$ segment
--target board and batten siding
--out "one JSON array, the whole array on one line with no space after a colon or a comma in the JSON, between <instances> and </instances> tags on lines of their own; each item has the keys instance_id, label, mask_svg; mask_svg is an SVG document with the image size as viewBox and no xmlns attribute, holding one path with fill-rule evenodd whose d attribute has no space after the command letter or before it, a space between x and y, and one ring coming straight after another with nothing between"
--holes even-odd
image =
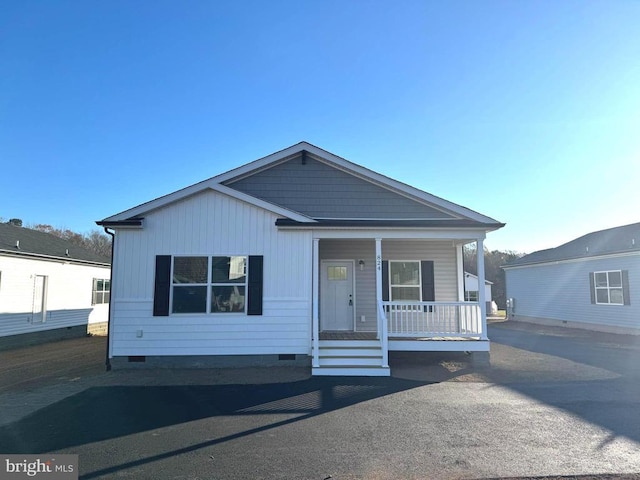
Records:
<instances>
[{"instance_id":1,"label":"board and batten siding","mask_svg":"<svg viewBox=\"0 0 640 480\"><path fill-rule=\"evenodd\" d=\"M319 244L320 260L353 260L355 264L355 281L356 331L377 331L377 325L375 251L375 240L336 240L322 239ZM382 240L382 247L383 260L425 260L434 261L435 300L440 302L457 301L458 297L458 290L456 256L456 249L450 242L434 241L418 241ZM362 259L365 263L364 269L360 270L358 263ZM360 320L364 314L365 322Z\"/></svg>"},{"instance_id":2,"label":"board and batten siding","mask_svg":"<svg viewBox=\"0 0 640 480\"><path fill-rule=\"evenodd\" d=\"M144 228L140 230L117 230L114 254L113 308L111 332L111 356L146 355L150 356L179 355L302 354L310 352L311 278L312 241L310 232L278 231L274 224L278 215L213 191L206 191L145 215ZM155 255L262 255L264 259L263 280L263 314L254 316L239 314L172 314L162 317L153 317Z\"/></svg>"},{"instance_id":3,"label":"board and batten siding","mask_svg":"<svg viewBox=\"0 0 640 480\"><path fill-rule=\"evenodd\" d=\"M308 155L304 164L299 156L247 177L226 182L227 186L261 199L286 207L314 218L381 218L385 219L452 218L451 215L353 175L314 159Z\"/></svg>"},{"instance_id":4,"label":"board and batten siding","mask_svg":"<svg viewBox=\"0 0 640 480\"><path fill-rule=\"evenodd\" d=\"M107 279L111 276L109 267L79 265L63 261L34 259L14 256L0 256L0 337L38 332L76 326L106 322L108 315L108 304L92 305L93 278ZM46 314L43 322L33 322L33 312L35 281L36 276L46 276L46 299L45 308Z\"/></svg>"},{"instance_id":5,"label":"board and batten siding","mask_svg":"<svg viewBox=\"0 0 640 480\"><path fill-rule=\"evenodd\" d=\"M580 260L505 269L507 297L515 299L514 318L528 321L545 320L563 321L622 328L640 329L640 254L623 256ZM589 273L608 270L627 270L630 290L630 305L613 305L591 304Z\"/></svg>"}]
</instances>

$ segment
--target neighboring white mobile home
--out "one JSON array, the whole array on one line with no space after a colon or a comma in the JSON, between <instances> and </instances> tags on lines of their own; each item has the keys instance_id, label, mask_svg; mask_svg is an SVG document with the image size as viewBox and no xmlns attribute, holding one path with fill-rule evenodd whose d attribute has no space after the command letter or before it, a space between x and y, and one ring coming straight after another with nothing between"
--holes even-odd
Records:
<instances>
[{"instance_id":1,"label":"neighboring white mobile home","mask_svg":"<svg viewBox=\"0 0 640 480\"><path fill-rule=\"evenodd\" d=\"M468 272L464 272L464 279L465 301L478 301L479 293L479 286L478 277ZM492 299L492 287L493 283L485 279L485 297L487 313L493 314L497 313L497 306Z\"/></svg>"},{"instance_id":2,"label":"neighboring white mobile home","mask_svg":"<svg viewBox=\"0 0 640 480\"><path fill-rule=\"evenodd\" d=\"M640 223L628 225L590 233L558 247L531 253L511 262L505 266L507 296L510 303L509 314L512 319L528 322L584 328L607 332L640 334Z\"/></svg>"},{"instance_id":3,"label":"neighboring white mobile home","mask_svg":"<svg viewBox=\"0 0 640 480\"><path fill-rule=\"evenodd\" d=\"M481 252L486 233L504 226L495 220L362 167L304 142L210 179L104 219L97 223L115 232L109 356L116 363L218 364L225 362L309 361L315 375L389 375L388 352L392 350L488 351L484 289L475 302L465 302L462 254L463 245L473 242ZM480 278L484 281L483 256L476 261Z\"/></svg>"},{"instance_id":4,"label":"neighboring white mobile home","mask_svg":"<svg viewBox=\"0 0 640 480\"><path fill-rule=\"evenodd\" d=\"M21 222L0 224L0 350L57 339L84 336L88 333L105 334L107 327L110 286L110 265L108 260L53 235L18 226Z\"/></svg>"}]
</instances>

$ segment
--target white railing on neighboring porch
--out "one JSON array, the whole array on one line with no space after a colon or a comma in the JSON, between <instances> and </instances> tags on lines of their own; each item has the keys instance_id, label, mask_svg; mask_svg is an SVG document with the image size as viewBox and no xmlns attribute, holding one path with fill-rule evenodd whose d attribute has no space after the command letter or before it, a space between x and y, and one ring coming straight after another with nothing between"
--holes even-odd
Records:
<instances>
[{"instance_id":1,"label":"white railing on neighboring porch","mask_svg":"<svg viewBox=\"0 0 640 480\"><path fill-rule=\"evenodd\" d=\"M388 324L387 336L400 337L444 337L448 336L463 337L483 337L483 326L481 310L479 304L474 302L425 302L387 301L381 303L385 319Z\"/></svg>"}]
</instances>

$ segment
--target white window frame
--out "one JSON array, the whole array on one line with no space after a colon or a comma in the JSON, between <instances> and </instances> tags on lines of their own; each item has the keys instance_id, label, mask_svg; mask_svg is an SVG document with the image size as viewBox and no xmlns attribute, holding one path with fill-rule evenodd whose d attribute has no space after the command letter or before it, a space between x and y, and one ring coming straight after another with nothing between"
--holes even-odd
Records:
<instances>
[{"instance_id":1,"label":"white window frame","mask_svg":"<svg viewBox=\"0 0 640 480\"><path fill-rule=\"evenodd\" d=\"M479 298L479 292L476 290L466 290L464 293L465 301L470 302L478 302Z\"/></svg>"},{"instance_id":2,"label":"white window frame","mask_svg":"<svg viewBox=\"0 0 640 480\"><path fill-rule=\"evenodd\" d=\"M247 298L248 296L249 262L249 255L237 254L217 254L213 255L207 254L181 254L181 255L171 255L170 292L170 296L169 311L170 315L183 316L210 315L246 315L248 306ZM245 283L213 282L212 275L213 259L218 257L241 257L245 259ZM174 283L174 267L176 258L207 258L207 283ZM219 311L215 312L212 311L212 288L216 286L231 286L244 287L245 298L243 311L237 312L232 311L226 312ZM206 287L206 303L204 312L188 312L182 313L173 311L174 305L174 288L177 287Z\"/></svg>"},{"instance_id":3,"label":"white window frame","mask_svg":"<svg viewBox=\"0 0 640 480\"><path fill-rule=\"evenodd\" d=\"M110 279L94 277L92 283L92 290L91 305L95 305L108 304L110 301L104 301L104 293L109 293L109 299L111 294L111 288ZM98 292L102 294L102 299L103 301L99 302L94 301ZM103 290L97 290L97 282L102 280L103 284ZM105 282L109 282L109 289L104 289Z\"/></svg>"},{"instance_id":4,"label":"white window frame","mask_svg":"<svg viewBox=\"0 0 640 480\"><path fill-rule=\"evenodd\" d=\"M622 270L607 270L605 271L597 271L593 272L593 281L594 295L595 303L599 305L624 305L624 282L622 272ZM620 286L611 286L609 280L609 273L618 273L620 276ZM611 302L611 289L620 290L621 292L621 302ZM607 286L602 287L597 284L597 274L606 274L607 282ZM608 302L602 302L598 301L598 290L606 290Z\"/></svg>"},{"instance_id":5,"label":"white window frame","mask_svg":"<svg viewBox=\"0 0 640 480\"><path fill-rule=\"evenodd\" d=\"M413 300L395 300L393 297L393 288L399 288L397 287L408 288L417 288L419 293L419 300L414 300L422 302L422 264L420 260L388 260L388 271L389 279L388 277L389 287L389 301L406 302L410 302ZM392 284L392 263L417 263L418 267L418 285L412 285Z\"/></svg>"}]
</instances>

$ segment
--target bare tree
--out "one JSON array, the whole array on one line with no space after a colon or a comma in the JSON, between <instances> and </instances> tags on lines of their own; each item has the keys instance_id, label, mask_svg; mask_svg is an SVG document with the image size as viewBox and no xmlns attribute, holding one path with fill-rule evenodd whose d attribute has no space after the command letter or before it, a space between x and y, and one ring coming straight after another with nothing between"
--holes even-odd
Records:
<instances>
[{"instance_id":1,"label":"bare tree","mask_svg":"<svg viewBox=\"0 0 640 480\"><path fill-rule=\"evenodd\" d=\"M491 251L485 248L484 253L485 275L485 279L493 283L492 290L492 297L500 309L504 309L506 302L506 289L505 274L501 266L515 259L519 258L524 254L513 251L501 251L497 250ZM463 252L463 256L464 270L472 274L477 275L477 253L475 245L465 245Z\"/></svg>"},{"instance_id":2,"label":"bare tree","mask_svg":"<svg viewBox=\"0 0 640 480\"><path fill-rule=\"evenodd\" d=\"M75 245L77 245L104 257L109 258L111 254L111 238L107 235L96 229L87 234L82 234L66 229L54 227L48 224L38 224L28 227L32 229L51 234L60 238L67 240Z\"/></svg>"}]
</instances>

